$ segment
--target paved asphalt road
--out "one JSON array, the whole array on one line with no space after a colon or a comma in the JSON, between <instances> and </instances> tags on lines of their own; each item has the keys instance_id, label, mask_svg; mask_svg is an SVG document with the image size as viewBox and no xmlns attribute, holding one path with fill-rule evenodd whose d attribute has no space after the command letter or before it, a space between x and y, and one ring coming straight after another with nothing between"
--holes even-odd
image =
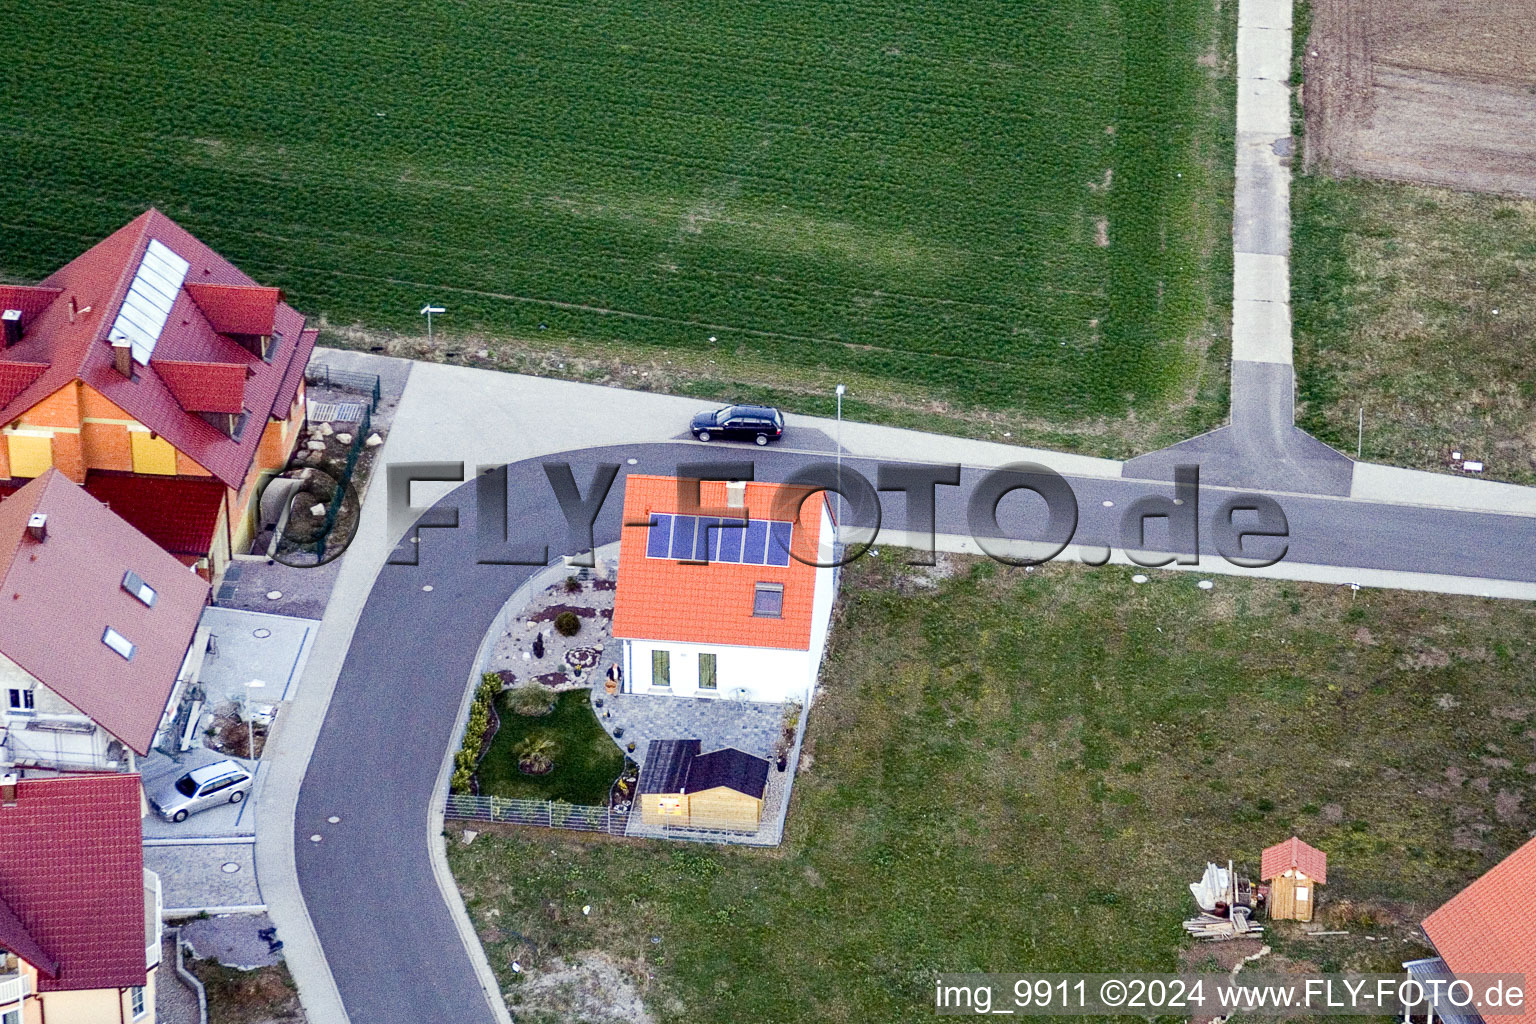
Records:
<instances>
[{"instance_id":1,"label":"paved asphalt road","mask_svg":"<svg viewBox=\"0 0 1536 1024\"><path fill-rule=\"evenodd\" d=\"M298 872L303 894L353 1024L476 1024L495 1020L431 870L426 813L477 651L495 615L533 568L476 564L473 485L465 485L442 502L460 506L460 528L422 530L419 566L385 565L364 608L300 792L295 821ZM1290 559L1310 563L1536 581L1536 518L1372 504L1335 498L1276 495L1291 523ZM579 486L586 487L594 463L639 460L622 472L670 473L677 461L756 459L758 479L776 480L823 455L690 444L655 444L569 454ZM510 535L548 542L553 559L566 549L566 526L538 460L509 467ZM1132 480L1072 479L1082 514L1078 542L1118 542L1118 521L1129 502L1161 486ZM941 533L964 533L966 497L981 474L966 471L960 488L939 488L938 516ZM618 539L623 477L619 477L595 524L598 545ZM904 509L901 494L885 495L886 525L900 528ZM1005 526L1016 527L1029 506L1004 502ZM1201 516L1209 520L1223 495L1202 494ZM872 463L849 458L843 464L875 478Z\"/></svg>"}]
</instances>

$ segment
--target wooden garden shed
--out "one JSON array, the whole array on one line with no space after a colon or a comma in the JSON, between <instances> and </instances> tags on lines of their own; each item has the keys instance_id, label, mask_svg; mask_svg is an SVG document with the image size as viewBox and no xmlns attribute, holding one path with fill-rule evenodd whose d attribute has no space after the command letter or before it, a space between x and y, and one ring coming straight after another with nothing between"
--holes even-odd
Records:
<instances>
[{"instance_id":1,"label":"wooden garden shed","mask_svg":"<svg viewBox=\"0 0 1536 1024\"><path fill-rule=\"evenodd\" d=\"M755 831L760 822L769 767L767 761L734 748L725 748L701 754L699 740L654 740L649 743L637 786L642 822L649 825Z\"/></svg>"},{"instance_id":2,"label":"wooden garden shed","mask_svg":"<svg viewBox=\"0 0 1536 1024\"><path fill-rule=\"evenodd\" d=\"M1294 836L1288 840L1264 850L1261 859L1261 880L1270 884L1268 908L1270 918L1280 920L1312 921L1317 897L1317 887L1327 883L1327 855Z\"/></svg>"}]
</instances>

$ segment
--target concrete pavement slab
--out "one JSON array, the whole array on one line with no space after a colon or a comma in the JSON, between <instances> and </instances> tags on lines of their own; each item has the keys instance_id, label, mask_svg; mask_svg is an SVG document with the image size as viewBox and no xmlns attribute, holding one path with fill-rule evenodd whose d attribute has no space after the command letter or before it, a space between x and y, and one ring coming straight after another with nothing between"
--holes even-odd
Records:
<instances>
[{"instance_id":1,"label":"concrete pavement slab","mask_svg":"<svg viewBox=\"0 0 1536 1024\"><path fill-rule=\"evenodd\" d=\"M1536 516L1536 488L1461 476L1407 469L1369 463L1357 463L1351 496L1361 500L1384 501L1433 507L1475 510Z\"/></svg>"},{"instance_id":2,"label":"concrete pavement slab","mask_svg":"<svg viewBox=\"0 0 1536 1024\"><path fill-rule=\"evenodd\" d=\"M248 691L253 703L278 703L293 700L320 625L319 620L269 614L211 606L205 611L202 622L211 628L213 642L199 678L211 703L221 700L244 700ZM247 683L258 679L265 685L247 691Z\"/></svg>"},{"instance_id":3,"label":"concrete pavement slab","mask_svg":"<svg viewBox=\"0 0 1536 1024\"><path fill-rule=\"evenodd\" d=\"M1234 299L1234 312L1232 357L1234 361L1268 362L1290 364L1292 360L1292 344L1290 307L1286 303Z\"/></svg>"},{"instance_id":4,"label":"concrete pavement slab","mask_svg":"<svg viewBox=\"0 0 1536 1024\"><path fill-rule=\"evenodd\" d=\"M1282 82L1289 81L1291 57L1291 32L1289 27L1282 28L1260 27L1240 24L1237 35L1238 75L1240 79L1264 79Z\"/></svg>"},{"instance_id":5,"label":"concrete pavement slab","mask_svg":"<svg viewBox=\"0 0 1536 1024\"><path fill-rule=\"evenodd\" d=\"M1251 135L1239 136L1237 151L1236 186L1234 198L1234 247L1237 252L1287 257L1290 252L1289 185L1290 172L1274 149L1274 139Z\"/></svg>"},{"instance_id":6,"label":"concrete pavement slab","mask_svg":"<svg viewBox=\"0 0 1536 1024\"><path fill-rule=\"evenodd\" d=\"M1285 82L1258 78L1240 78L1237 84L1238 118L1237 127L1238 133L1251 132L1266 135L1272 139L1289 136L1291 132L1290 92Z\"/></svg>"},{"instance_id":7,"label":"concrete pavement slab","mask_svg":"<svg viewBox=\"0 0 1536 1024\"><path fill-rule=\"evenodd\" d=\"M1247 26L1265 28L1292 29L1293 23L1292 0L1240 0L1238 18L1239 27Z\"/></svg>"},{"instance_id":8,"label":"concrete pavement slab","mask_svg":"<svg viewBox=\"0 0 1536 1024\"><path fill-rule=\"evenodd\" d=\"M1238 251L1234 253L1234 295L1239 298L1254 301L1288 303L1290 299L1288 258L1280 255Z\"/></svg>"}]
</instances>

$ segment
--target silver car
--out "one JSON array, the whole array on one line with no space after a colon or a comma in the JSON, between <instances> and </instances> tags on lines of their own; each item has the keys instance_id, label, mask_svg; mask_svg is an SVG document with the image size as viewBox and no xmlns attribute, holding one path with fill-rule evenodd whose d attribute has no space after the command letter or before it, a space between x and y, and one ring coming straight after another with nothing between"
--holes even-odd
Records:
<instances>
[{"instance_id":1,"label":"silver car","mask_svg":"<svg viewBox=\"0 0 1536 1024\"><path fill-rule=\"evenodd\" d=\"M147 788L147 795L157 814L163 819L174 822L184 821L189 815L222 804L238 804L246 798L253 785L253 774L234 760L225 759L199 767L177 777L168 776Z\"/></svg>"}]
</instances>

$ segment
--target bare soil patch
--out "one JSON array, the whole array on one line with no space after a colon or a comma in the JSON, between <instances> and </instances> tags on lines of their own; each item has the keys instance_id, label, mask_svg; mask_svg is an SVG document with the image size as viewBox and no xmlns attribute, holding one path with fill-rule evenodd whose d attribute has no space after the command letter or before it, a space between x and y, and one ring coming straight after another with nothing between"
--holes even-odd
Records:
<instances>
[{"instance_id":1,"label":"bare soil patch","mask_svg":"<svg viewBox=\"0 0 1536 1024\"><path fill-rule=\"evenodd\" d=\"M1303 60L1308 169L1448 186L1461 189L1536 197L1536 35L1528 31L1530 9L1527 0L1313 0L1313 19Z\"/></svg>"}]
</instances>

